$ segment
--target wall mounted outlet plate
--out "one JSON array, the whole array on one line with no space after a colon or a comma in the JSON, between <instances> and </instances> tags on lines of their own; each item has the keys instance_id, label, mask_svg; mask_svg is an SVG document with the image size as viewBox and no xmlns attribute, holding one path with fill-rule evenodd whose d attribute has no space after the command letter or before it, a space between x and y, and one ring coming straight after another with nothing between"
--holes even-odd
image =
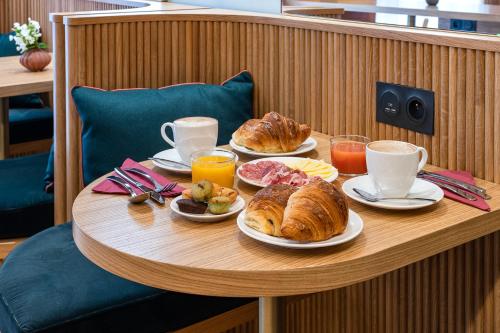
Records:
<instances>
[{"instance_id":1,"label":"wall mounted outlet plate","mask_svg":"<svg viewBox=\"0 0 500 333\"><path fill-rule=\"evenodd\" d=\"M432 91L400 85L381 82L377 82L376 89L377 102L376 121L430 135L434 135L434 92Z\"/></svg>"}]
</instances>

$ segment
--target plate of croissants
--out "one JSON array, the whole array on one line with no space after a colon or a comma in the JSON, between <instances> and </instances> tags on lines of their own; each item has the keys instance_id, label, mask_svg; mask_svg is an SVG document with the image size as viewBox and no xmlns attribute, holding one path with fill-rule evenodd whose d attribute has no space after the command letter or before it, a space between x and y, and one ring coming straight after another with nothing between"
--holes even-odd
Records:
<instances>
[{"instance_id":1,"label":"plate of croissants","mask_svg":"<svg viewBox=\"0 0 500 333\"><path fill-rule=\"evenodd\" d=\"M265 243L288 248L303 249L327 247L344 243L353 239L359 235L363 228L363 222L360 216L348 208L347 201L343 193L332 184L320 179L315 179L308 184L299 188L285 184L271 185L259 191L248 204L247 208L238 215L237 224L240 230L246 235L254 239Z\"/></svg>"},{"instance_id":2,"label":"plate of croissants","mask_svg":"<svg viewBox=\"0 0 500 333\"><path fill-rule=\"evenodd\" d=\"M264 115L263 119L251 119L247 121L234 132L230 141L230 146L235 150L239 152L254 156L290 156L302 154L311 151L317 146L317 142L314 138L310 137L311 129L310 125L302 124L292 119L275 112L271 112Z\"/></svg>"}]
</instances>

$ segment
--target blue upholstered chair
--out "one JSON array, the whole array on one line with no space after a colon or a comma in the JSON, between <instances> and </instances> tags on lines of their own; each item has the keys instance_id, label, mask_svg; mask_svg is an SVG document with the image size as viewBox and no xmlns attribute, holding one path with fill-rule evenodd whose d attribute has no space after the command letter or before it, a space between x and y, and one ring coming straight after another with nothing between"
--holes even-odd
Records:
<instances>
[{"instance_id":1,"label":"blue upholstered chair","mask_svg":"<svg viewBox=\"0 0 500 333\"><path fill-rule=\"evenodd\" d=\"M209 318L253 301L247 298L223 298L191 295L165 291L148 287L120 278L101 269L86 259L78 250L73 240L70 223L49 228L31 237L13 250L0 268L0 333L52 332L165 332L179 329ZM245 72L219 86L207 85L187 85L162 89L149 89L109 92L86 88L78 88L73 91L74 100L82 120L82 153L84 180L87 184L122 162L125 156L142 160L161 149L165 148L158 131L163 122L189 115L213 116L225 121L219 121L219 144L229 143L230 133L252 116L252 95L253 85L250 74ZM43 174L38 173L33 181L42 182ZM50 178L52 165L49 161L46 180ZM23 177L13 171L11 178ZM130 123L131 119L140 120Z\"/></svg>"}]
</instances>

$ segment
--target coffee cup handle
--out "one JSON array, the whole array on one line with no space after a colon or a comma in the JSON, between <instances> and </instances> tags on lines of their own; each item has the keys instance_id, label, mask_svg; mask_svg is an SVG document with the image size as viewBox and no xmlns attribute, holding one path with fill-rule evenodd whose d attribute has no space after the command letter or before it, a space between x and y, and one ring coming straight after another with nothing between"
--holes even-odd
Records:
<instances>
[{"instance_id":1,"label":"coffee cup handle","mask_svg":"<svg viewBox=\"0 0 500 333\"><path fill-rule=\"evenodd\" d=\"M425 148L421 147L418 147L417 150L417 152L421 152L422 156L418 165L418 172L419 172L423 169L427 162L428 156L428 154Z\"/></svg>"},{"instance_id":2,"label":"coffee cup handle","mask_svg":"<svg viewBox=\"0 0 500 333\"><path fill-rule=\"evenodd\" d=\"M166 132L166 128L169 127L174 131L174 124L170 122L166 122L168 123L164 123L161 128L161 134L163 139L169 144L173 147L175 147L175 142L171 140L168 136Z\"/></svg>"}]
</instances>

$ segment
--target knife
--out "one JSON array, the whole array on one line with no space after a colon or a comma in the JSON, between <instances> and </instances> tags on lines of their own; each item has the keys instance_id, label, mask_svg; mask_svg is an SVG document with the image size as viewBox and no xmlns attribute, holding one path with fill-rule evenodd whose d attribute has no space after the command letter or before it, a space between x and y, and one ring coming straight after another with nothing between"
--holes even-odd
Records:
<instances>
[{"instance_id":1,"label":"knife","mask_svg":"<svg viewBox=\"0 0 500 333\"><path fill-rule=\"evenodd\" d=\"M473 193L479 196L484 199L488 200L492 197L487 194L485 189L472 184L470 184L442 175L426 171L419 172L419 176L425 176L430 177L438 181L444 181L462 189Z\"/></svg>"},{"instance_id":2,"label":"knife","mask_svg":"<svg viewBox=\"0 0 500 333\"><path fill-rule=\"evenodd\" d=\"M117 174L129 183L133 185L145 193L150 192L151 198L155 201L160 204L165 204L165 201L161 194L160 194L156 192L152 189L135 180L129 176L128 176L126 172L121 169L121 168L118 167L113 170L117 173Z\"/></svg>"},{"instance_id":3,"label":"knife","mask_svg":"<svg viewBox=\"0 0 500 333\"><path fill-rule=\"evenodd\" d=\"M183 163L167 159L155 157L149 157L148 160L152 160L164 165L176 168L186 169L190 169L191 167L192 166Z\"/></svg>"},{"instance_id":4,"label":"knife","mask_svg":"<svg viewBox=\"0 0 500 333\"><path fill-rule=\"evenodd\" d=\"M477 198L471 194L458 188L448 184L446 184L436 180L427 178L423 178L423 179L432 183L440 187L458 195L459 196L471 201L477 201Z\"/></svg>"}]
</instances>

